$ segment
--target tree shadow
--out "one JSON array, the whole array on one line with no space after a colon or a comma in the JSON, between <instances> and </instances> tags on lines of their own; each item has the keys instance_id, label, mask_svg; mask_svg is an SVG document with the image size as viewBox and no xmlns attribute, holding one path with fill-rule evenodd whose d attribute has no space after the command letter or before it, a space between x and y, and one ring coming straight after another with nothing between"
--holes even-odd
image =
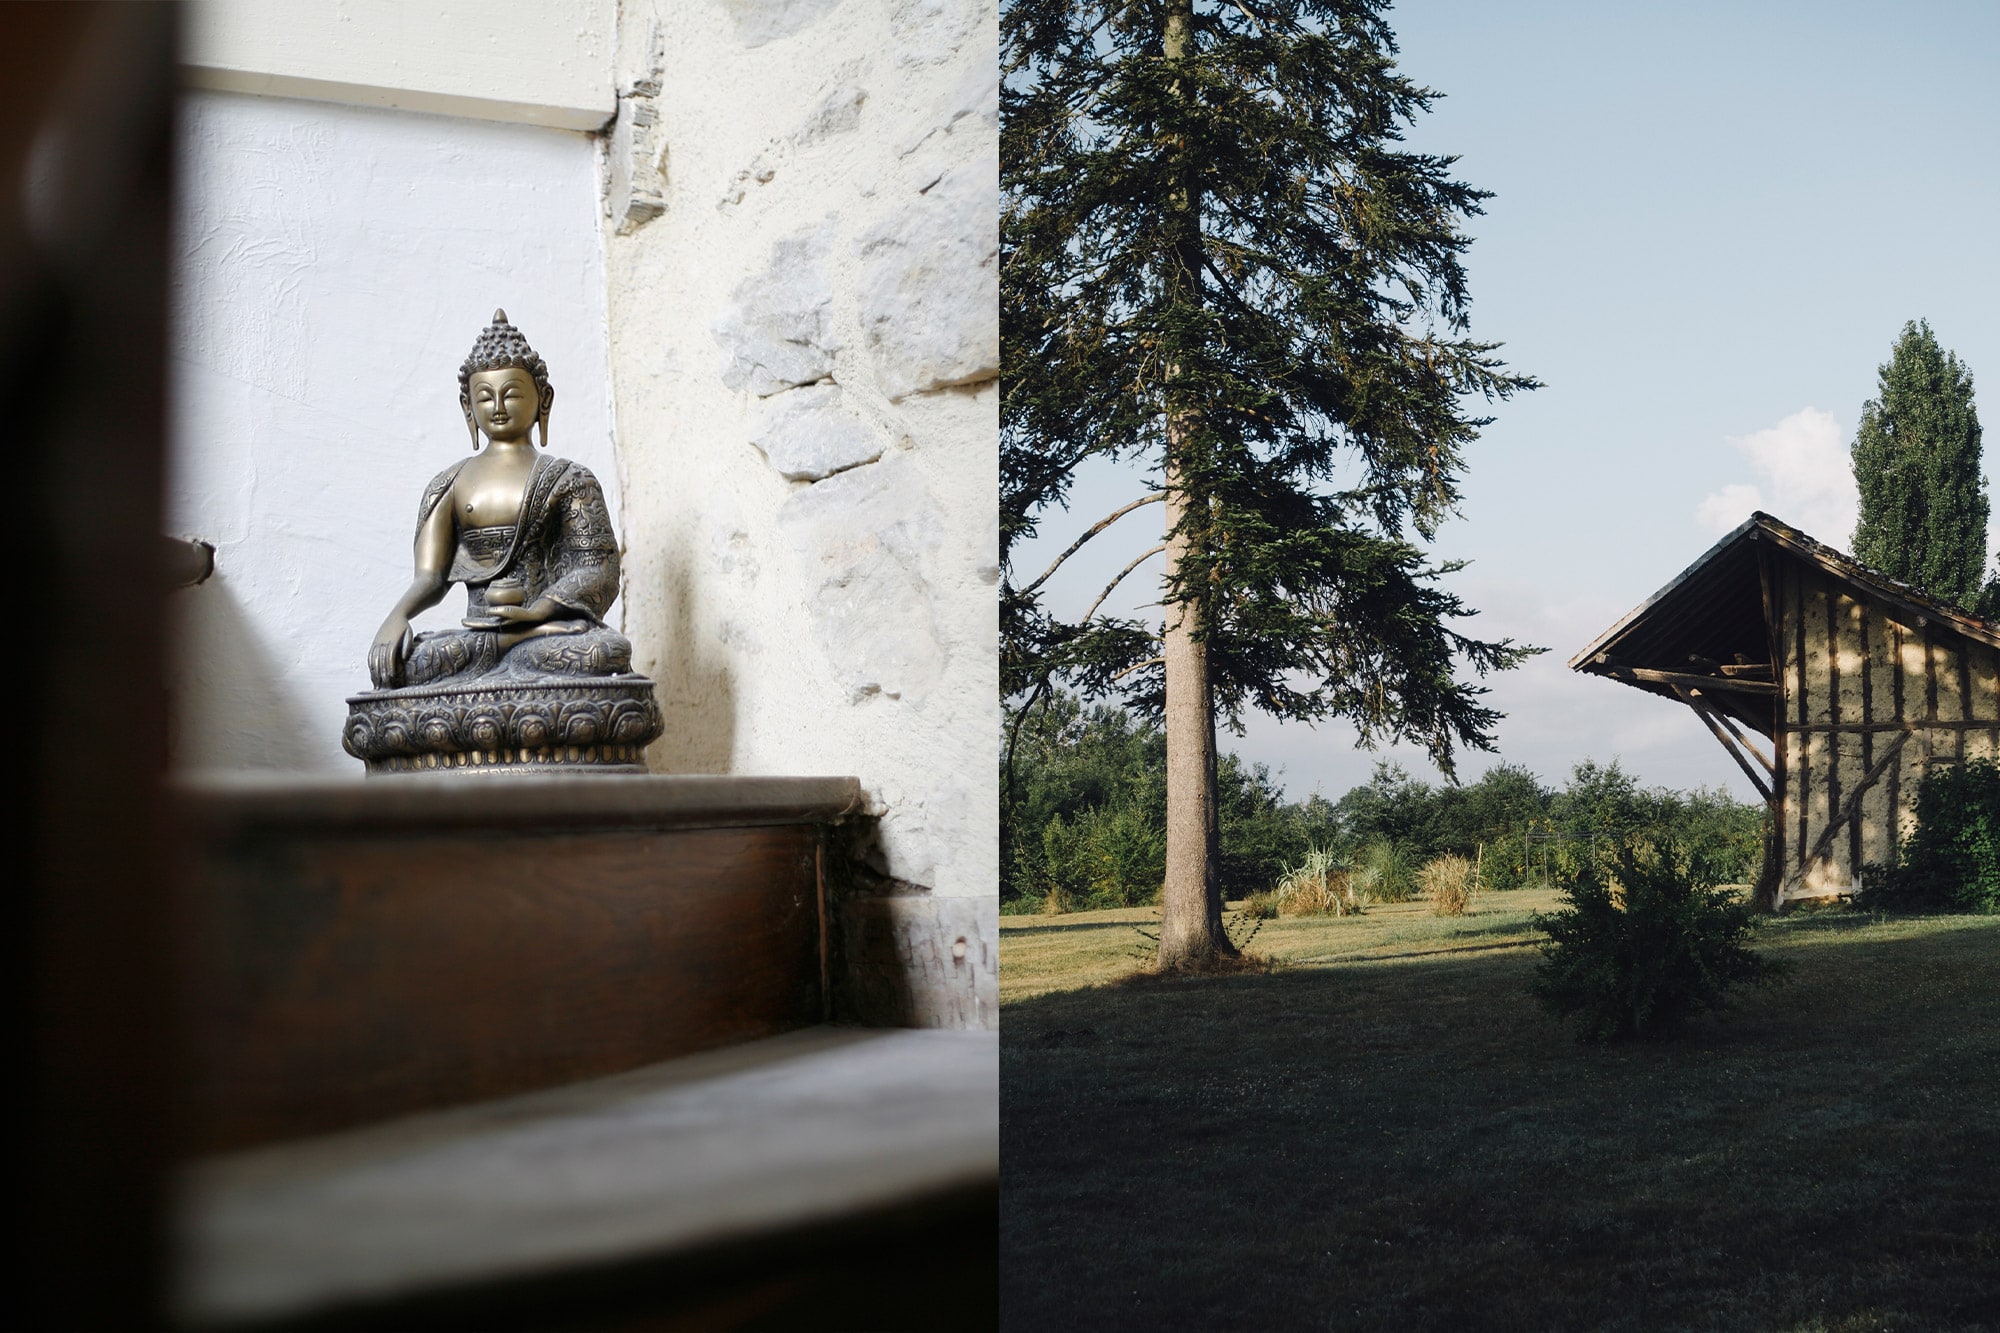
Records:
<instances>
[{"instance_id":1,"label":"tree shadow","mask_svg":"<svg viewBox=\"0 0 2000 1333\"><path fill-rule=\"evenodd\" d=\"M2000 990L1989 983L2000 931L1956 927L1916 936L1816 935L1786 986L1743 992L1731 1011L1694 1020L1672 1039L1586 1047L1529 1000L1533 950L1055 992L1008 1004L1002 1020L1002 1294L1010 1327L1295 1327L1302 1309L1324 1327L1834 1327L1845 1321L1971 1328L2000 1315L1981 1261L2000 1178L1992 1105L2000 1104Z\"/></svg>"},{"instance_id":2,"label":"tree shadow","mask_svg":"<svg viewBox=\"0 0 2000 1333\"><path fill-rule=\"evenodd\" d=\"M1096 930L1112 930L1129 929L1135 926L1157 925L1157 918L1133 922L1052 922L1044 924L1026 925L1004 924L1003 929L1005 937L1051 934ZM1003 918L1003 922L1019 921L1019 917Z\"/></svg>"}]
</instances>

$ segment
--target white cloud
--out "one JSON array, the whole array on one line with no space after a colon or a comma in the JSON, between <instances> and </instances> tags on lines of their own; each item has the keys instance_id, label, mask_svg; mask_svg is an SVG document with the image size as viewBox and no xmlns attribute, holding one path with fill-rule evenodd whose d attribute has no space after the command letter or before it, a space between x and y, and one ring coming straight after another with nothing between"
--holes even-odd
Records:
<instances>
[{"instance_id":1,"label":"white cloud","mask_svg":"<svg viewBox=\"0 0 2000 1333\"><path fill-rule=\"evenodd\" d=\"M1761 491L1757 486L1746 483L1732 483L1705 497L1698 507L1696 517L1703 527L1719 534L1733 529L1751 514L1766 507Z\"/></svg>"},{"instance_id":2,"label":"white cloud","mask_svg":"<svg viewBox=\"0 0 2000 1333\"><path fill-rule=\"evenodd\" d=\"M1858 515L1858 499L1843 431L1831 413L1808 407L1781 420L1775 426L1743 436L1726 437L1729 444L1747 456L1758 483L1731 483L1705 497L1696 510L1696 521L1713 532L1725 532L1742 521L1755 509L1764 509L1821 541L1843 549L1847 545Z\"/></svg>"}]
</instances>

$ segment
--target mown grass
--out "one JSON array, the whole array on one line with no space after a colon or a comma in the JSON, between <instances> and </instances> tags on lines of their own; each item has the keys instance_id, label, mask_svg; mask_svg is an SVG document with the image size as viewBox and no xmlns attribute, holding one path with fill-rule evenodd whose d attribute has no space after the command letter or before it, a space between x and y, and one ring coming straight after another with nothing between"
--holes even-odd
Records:
<instances>
[{"instance_id":1,"label":"mown grass","mask_svg":"<svg viewBox=\"0 0 2000 1333\"><path fill-rule=\"evenodd\" d=\"M1210 979L1135 979L1138 911L1002 919L1002 1315L1005 1328L1980 1329L2000 1327L2000 917L1877 918L1846 912L1792 916L1769 925L1757 945L1797 965L1787 986L1745 994L1735 1009L1670 1042L1584 1048L1531 1004L1525 984L1537 958L1528 916L1553 898L1523 893L1483 896L1467 918L1437 919L1420 903L1376 907L1363 917L1266 921L1253 946L1280 962L1275 971Z\"/></svg>"}]
</instances>

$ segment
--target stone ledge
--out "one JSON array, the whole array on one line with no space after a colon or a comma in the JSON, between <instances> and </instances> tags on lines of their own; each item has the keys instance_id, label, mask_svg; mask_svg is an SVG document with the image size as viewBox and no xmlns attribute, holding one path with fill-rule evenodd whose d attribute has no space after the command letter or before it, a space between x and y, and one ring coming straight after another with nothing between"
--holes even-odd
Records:
<instances>
[{"instance_id":1,"label":"stone ledge","mask_svg":"<svg viewBox=\"0 0 2000 1333\"><path fill-rule=\"evenodd\" d=\"M577 1085L404 1119L341 1134L209 1159L190 1168L181 1184L177 1314L191 1322L282 1319L461 1286L747 1238L996 1181L998 1172L998 1043L994 1033L820 1028Z\"/></svg>"},{"instance_id":2,"label":"stone ledge","mask_svg":"<svg viewBox=\"0 0 2000 1333\"><path fill-rule=\"evenodd\" d=\"M861 811L863 800L858 778L816 777L690 775L514 777L502 782L484 781L456 772L398 776L393 782L239 775L188 777L175 780L170 790L183 816L212 835L269 831L390 831L401 829L492 828L514 831L721 827L787 823L827 823Z\"/></svg>"}]
</instances>

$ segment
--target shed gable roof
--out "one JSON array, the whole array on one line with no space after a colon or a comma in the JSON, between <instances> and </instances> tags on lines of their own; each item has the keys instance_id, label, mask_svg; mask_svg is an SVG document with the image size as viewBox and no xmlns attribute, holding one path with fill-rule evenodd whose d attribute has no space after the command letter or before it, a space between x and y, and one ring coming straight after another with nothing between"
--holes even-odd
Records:
<instances>
[{"instance_id":1,"label":"shed gable roof","mask_svg":"<svg viewBox=\"0 0 2000 1333\"><path fill-rule=\"evenodd\" d=\"M1919 626L1939 626L1968 639L2000 648L2000 624L1938 600L1866 566L1767 513L1757 512L1709 549L1689 567L1574 656L1567 664L1576 671L1624 678L1625 682L1669 698L1679 698L1672 684L1634 679L1627 672L1634 667L1657 672L1683 670L1691 657L1731 663L1739 653L1751 661L1769 661L1769 627L1757 557L1760 546L1775 549L1853 587L1857 593L1885 603ZM1765 732L1770 725L1748 700L1730 700L1724 710Z\"/></svg>"}]
</instances>

